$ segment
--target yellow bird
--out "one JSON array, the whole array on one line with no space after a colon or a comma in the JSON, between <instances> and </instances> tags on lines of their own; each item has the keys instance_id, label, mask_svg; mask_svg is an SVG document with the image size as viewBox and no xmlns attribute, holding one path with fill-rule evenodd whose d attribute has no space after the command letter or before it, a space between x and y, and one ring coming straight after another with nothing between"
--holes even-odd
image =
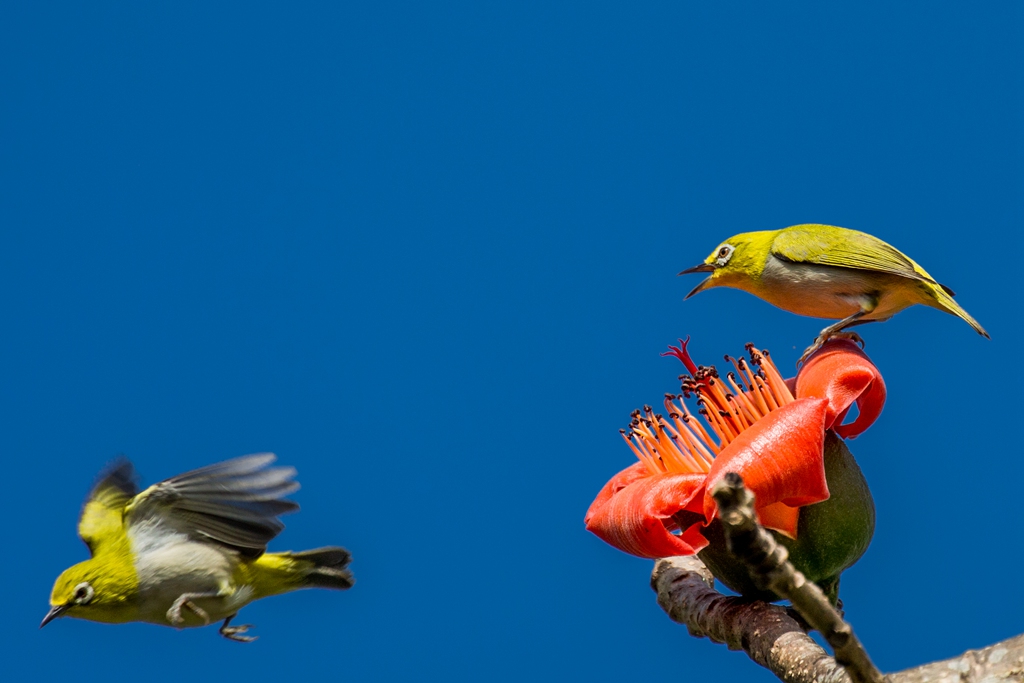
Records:
<instances>
[{"instance_id":1,"label":"yellow bird","mask_svg":"<svg viewBox=\"0 0 1024 683\"><path fill-rule=\"evenodd\" d=\"M108 469L92 490L81 513L78 530L93 557L65 570L56 580L50 600L51 607L40 627L62 615L108 623L140 621L182 628L206 625L224 619L219 632L228 639L247 643L256 638L243 635L252 625L229 625L239 609L254 600L303 588L349 589L355 581L347 568L351 555L342 547L327 547L301 552L266 553L266 544L284 528L277 515L298 510L298 504L282 498L298 489L294 468L266 467L276 459L271 453L244 456L178 475L138 492L132 465L125 459Z\"/></svg>"},{"instance_id":2,"label":"yellow bird","mask_svg":"<svg viewBox=\"0 0 1024 683\"><path fill-rule=\"evenodd\" d=\"M778 230L741 233L723 242L700 264L678 274L711 273L685 297L711 288L725 286L749 292L782 309L805 316L840 320L822 330L815 342L801 357L801 361L833 336L848 336L864 343L855 333L842 333L847 328L867 322L884 321L911 305L923 304L960 317L987 339L988 334L976 320L954 301L952 289L940 284L913 260L883 241L863 232L828 225L802 224Z\"/></svg>"}]
</instances>

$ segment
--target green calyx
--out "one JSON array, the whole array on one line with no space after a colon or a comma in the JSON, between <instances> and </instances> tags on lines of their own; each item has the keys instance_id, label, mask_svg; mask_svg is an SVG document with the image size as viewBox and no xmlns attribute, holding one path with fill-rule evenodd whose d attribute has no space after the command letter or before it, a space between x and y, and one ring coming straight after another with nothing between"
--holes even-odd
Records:
<instances>
[{"instance_id":1,"label":"green calyx","mask_svg":"<svg viewBox=\"0 0 1024 683\"><path fill-rule=\"evenodd\" d=\"M844 441L829 430L824 443L824 465L830 496L828 500L801 508L796 541L771 530L778 542L787 548L790 561L805 577L821 586L833 603L837 600L839 577L842 571L854 564L865 552L873 535L875 522L874 504L866 480ZM776 593L756 587L744 566L731 555L727 548L721 523L717 519L702 531L710 545L698 553L698 557L725 586L745 597L770 601L780 600Z\"/></svg>"}]
</instances>

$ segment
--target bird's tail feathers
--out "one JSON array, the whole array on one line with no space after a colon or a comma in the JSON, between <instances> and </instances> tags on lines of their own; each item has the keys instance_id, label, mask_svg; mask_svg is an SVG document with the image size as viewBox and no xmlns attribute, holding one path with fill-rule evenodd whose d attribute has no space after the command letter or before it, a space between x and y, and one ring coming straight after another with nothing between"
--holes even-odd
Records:
<instances>
[{"instance_id":1,"label":"bird's tail feathers","mask_svg":"<svg viewBox=\"0 0 1024 683\"><path fill-rule=\"evenodd\" d=\"M326 588L344 590L353 587L354 577L347 567L352 557L346 549L339 547L325 547L301 552L288 552L266 553L255 562L256 574L254 578L259 598L305 588Z\"/></svg>"},{"instance_id":2,"label":"bird's tail feathers","mask_svg":"<svg viewBox=\"0 0 1024 683\"><path fill-rule=\"evenodd\" d=\"M953 299L952 292L943 286L934 287L935 298L939 305L935 306L962 319L966 322L976 331L983 336L990 339L990 336L984 328L963 308Z\"/></svg>"},{"instance_id":3,"label":"bird's tail feathers","mask_svg":"<svg viewBox=\"0 0 1024 683\"><path fill-rule=\"evenodd\" d=\"M306 586L344 590L352 587L355 580L351 572L347 568L351 558L349 551L341 547L325 547L301 552L290 553L291 558L297 562L303 575Z\"/></svg>"}]
</instances>

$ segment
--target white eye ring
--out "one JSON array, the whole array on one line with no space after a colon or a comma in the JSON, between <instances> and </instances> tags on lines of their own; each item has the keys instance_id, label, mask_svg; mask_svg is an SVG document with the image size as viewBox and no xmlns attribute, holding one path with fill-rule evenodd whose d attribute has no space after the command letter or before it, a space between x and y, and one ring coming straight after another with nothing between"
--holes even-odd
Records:
<instances>
[{"instance_id":1,"label":"white eye ring","mask_svg":"<svg viewBox=\"0 0 1024 683\"><path fill-rule=\"evenodd\" d=\"M726 265L731 258L734 252L734 247L729 244L722 244L719 248L716 254L715 264L719 267Z\"/></svg>"},{"instance_id":2,"label":"white eye ring","mask_svg":"<svg viewBox=\"0 0 1024 683\"><path fill-rule=\"evenodd\" d=\"M84 605L90 602L94 596L94 588L87 582L82 582L75 587L73 598L73 602L78 605Z\"/></svg>"}]
</instances>

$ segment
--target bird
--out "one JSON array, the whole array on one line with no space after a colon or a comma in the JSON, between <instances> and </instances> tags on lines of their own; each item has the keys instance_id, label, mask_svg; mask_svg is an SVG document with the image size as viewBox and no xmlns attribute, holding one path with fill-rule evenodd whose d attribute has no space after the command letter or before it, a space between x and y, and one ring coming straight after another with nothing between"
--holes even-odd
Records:
<instances>
[{"instance_id":1,"label":"bird","mask_svg":"<svg viewBox=\"0 0 1024 683\"><path fill-rule=\"evenodd\" d=\"M244 635L253 625L230 625L240 608L255 600L304 588L349 589L355 581L348 568L350 553L342 547L326 547L300 552L266 552L268 542L285 527L277 516L298 510L297 503L283 498L298 489L293 467L267 467L277 458L271 453L258 453L227 460L166 479L139 493L133 465L122 457L103 472L89 494L79 517L78 533L89 549L92 557L61 572L52 589L49 610L39 628L62 616L108 623L145 622L180 628L203 626L223 619L219 634L233 641L250 642L256 637Z\"/></svg>"},{"instance_id":2,"label":"bird","mask_svg":"<svg viewBox=\"0 0 1024 683\"><path fill-rule=\"evenodd\" d=\"M930 306L959 317L984 337L990 338L984 328L954 300L954 291L938 282L913 260L884 241L864 232L824 224L800 224L777 230L740 233L723 242L701 263L678 274L709 273L685 298L715 287L730 287L746 291L782 309L805 316L840 320L824 329L800 358L801 363L832 337L847 337L864 344L858 334L845 331L850 327L869 322L882 322L915 303Z\"/></svg>"}]
</instances>

